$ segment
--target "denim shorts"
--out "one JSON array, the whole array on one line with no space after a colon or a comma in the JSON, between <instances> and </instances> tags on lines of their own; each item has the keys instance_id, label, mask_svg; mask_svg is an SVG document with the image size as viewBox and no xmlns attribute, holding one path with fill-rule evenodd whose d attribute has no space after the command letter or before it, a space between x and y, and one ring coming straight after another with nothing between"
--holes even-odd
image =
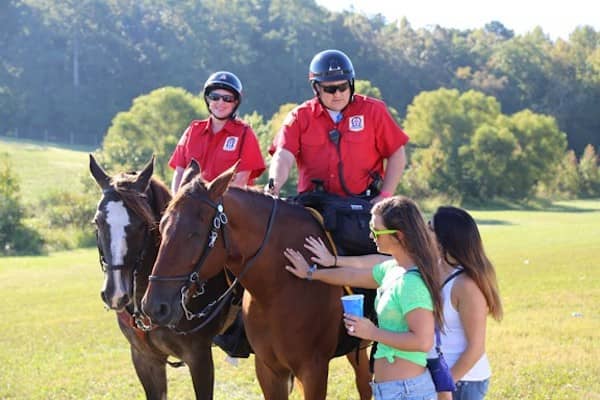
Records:
<instances>
[{"instance_id":1,"label":"denim shorts","mask_svg":"<svg viewBox=\"0 0 600 400\"><path fill-rule=\"evenodd\" d=\"M427 369L423 374L413 378L408 379L384 382L378 383L372 381L371 385L375 400L433 400L437 399L437 395L435 389L430 373Z\"/></svg>"},{"instance_id":2,"label":"denim shorts","mask_svg":"<svg viewBox=\"0 0 600 400\"><path fill-rule=\"evenodd\" d=\"M488 390L489 382L489 378L481 381L458 381L456 384L457 389L453 394L453 400L483 400Z\"/></svg>"}]
</instances>

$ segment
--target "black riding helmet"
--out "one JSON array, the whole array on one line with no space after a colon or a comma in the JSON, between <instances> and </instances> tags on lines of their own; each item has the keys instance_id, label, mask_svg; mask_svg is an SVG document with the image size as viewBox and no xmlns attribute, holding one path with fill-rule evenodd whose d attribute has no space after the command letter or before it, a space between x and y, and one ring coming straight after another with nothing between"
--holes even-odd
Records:
<instances>
[{"instance_id":1,"label":"black riding helmet","mask_svg":"<svg viewBox=\"0 0 600 400\"><path fill-rule=\"evenodd\" d=\"M317 94L316 83L345 80L349 81L351 92L351 99L354 93L354 84L355 72L351 60L346 54L339 50L333 49L329 49L316 54L311 61L309 69L309 80Z\"/></svg>"},{"instance_id":2,"label":"black riding helmet","mask_svg":"<svg viewBox=\"0 0 600 400\"><path fill-rule=\"evenodd\" d=\"M232 92L236 98L237 103L231 114L228 118L235 118L235 116L237 109L241 103L242 99L242 84L239 78L233 73L226 71L219 71L210 75L206 81L203 88L203 94L207 109L210 112L207 96L210 92L216 89L224 89Z\"/></svg>"}]
</instances>

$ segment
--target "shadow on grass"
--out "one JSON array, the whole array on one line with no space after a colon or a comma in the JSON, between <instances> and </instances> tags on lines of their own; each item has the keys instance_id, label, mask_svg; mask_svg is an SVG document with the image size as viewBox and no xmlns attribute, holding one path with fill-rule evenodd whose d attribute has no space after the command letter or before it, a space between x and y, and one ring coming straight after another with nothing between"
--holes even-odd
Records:
<instances>
[{"instance_id":1,"label":"shadow on grass","mask_svg":"<svg viewBox=\"0 0 600 400\"><path fill-rule=\"evenodd\" d=\"M512 222L504 220L492 219L476 219L476 222L478 226L487 225L496 226L500 226L504 225L507 226L512 225L516 225Z\"/></svg>"},{"instance_id":2,"label":"shadow on grass","mask_svg":"<svg viewBox=\"0 0 600 400\"><path fill-rule=\"evenodd\" d=\"M600 211L598 208L586 207L583 203L582 205L568 204L560 204L549 200L538 199L525 202L513 202L497 200L484 204L472 204L466 203L464 207L472 211L517 211L540 212L578 213L596 212Z\"/></svg>"}]
</instances>

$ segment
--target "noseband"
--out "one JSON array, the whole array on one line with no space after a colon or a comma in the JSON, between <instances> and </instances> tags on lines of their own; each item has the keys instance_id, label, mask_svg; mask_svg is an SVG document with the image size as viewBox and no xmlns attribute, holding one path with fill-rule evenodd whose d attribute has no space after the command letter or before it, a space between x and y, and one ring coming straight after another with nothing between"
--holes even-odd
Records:
<instances>
[{"instance_id":1,"label":"noseband","mask_svg":"<svg viewBox=\"0 0 600 400\"><path fill-rule=\"evenodd\" d=\"M200 279L199 274L200 270L214 246L221 230L226 254L229 255L229 244L226 233L226 226L229 221L227 216L224 210L222 197L217 204L210 200L191 195L193 197L207 204L216 211L211 229L209 231L207 244L195 265L192 271L189 275L180 275L165 277L154 275L149 275L149 281L159 282L162 281L186 281L181 288L181 295L180 302L185 314L187 320L191 320L195 318L202 318L208 315L212 316L198 326L189 331L184 332L176 330L177 333L188 334L196 331L204 327L222 308L236 286L262 252L271 233L278 205L276 200L273 201L273 206L270 213L266 231L263 240L255 254L246 262L243 270L235 279L224 293L198 313L192 313L186 306L188 299L196 297L204 293L205 280L199 284ZM194 286L199 287L195 293L190 294L190 288Z\"/></svg>"}]
</instances>

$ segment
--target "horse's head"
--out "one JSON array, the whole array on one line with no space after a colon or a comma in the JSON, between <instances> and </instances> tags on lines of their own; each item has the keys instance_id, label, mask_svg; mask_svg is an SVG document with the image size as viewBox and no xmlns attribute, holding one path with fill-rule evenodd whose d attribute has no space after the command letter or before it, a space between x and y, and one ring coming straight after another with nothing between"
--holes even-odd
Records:
<instances>
[{"instance_id":1,"label":"horse's head","mask_svg":"<svg viewBox=\"0 0 600 400\"><path fill-rule=\"evenodd\" d=\"M182 316L183 308L181 304L186 304L189 297L201 290L204 281L222 271L227 258L225 226L228 220L223 210L223 196L235 174L235 166L222 174L209 184L203 181L199 174L199 165L193 160L185 172L181 187L162 217L160 224L161 244L146 293L142 301L143 312L156 324L166 326L174 326ZM216 240L220 237L225 240Z\"/></svg>"},{"instance_id":2,"label":"horse's head","mask_svg":"<svg viewBox=\"0 0 600 400\"><path fill-rule=\"evenodd\" d=\"M105 278L101 294L102 299L108 308L120 311L134 300L135 275L144 257L150 257L155 254L147 254L156 251L156 238L153 230L156 218L150 205L146 194L151 180L154 158L152 158L140 173L125 173L111 177L99 166L94 157L90 153L90 173L102 190L102 197L98 204L94 220L96 226L97 244L102 268L105 274Z\"/></svg>"}]
</instances>

